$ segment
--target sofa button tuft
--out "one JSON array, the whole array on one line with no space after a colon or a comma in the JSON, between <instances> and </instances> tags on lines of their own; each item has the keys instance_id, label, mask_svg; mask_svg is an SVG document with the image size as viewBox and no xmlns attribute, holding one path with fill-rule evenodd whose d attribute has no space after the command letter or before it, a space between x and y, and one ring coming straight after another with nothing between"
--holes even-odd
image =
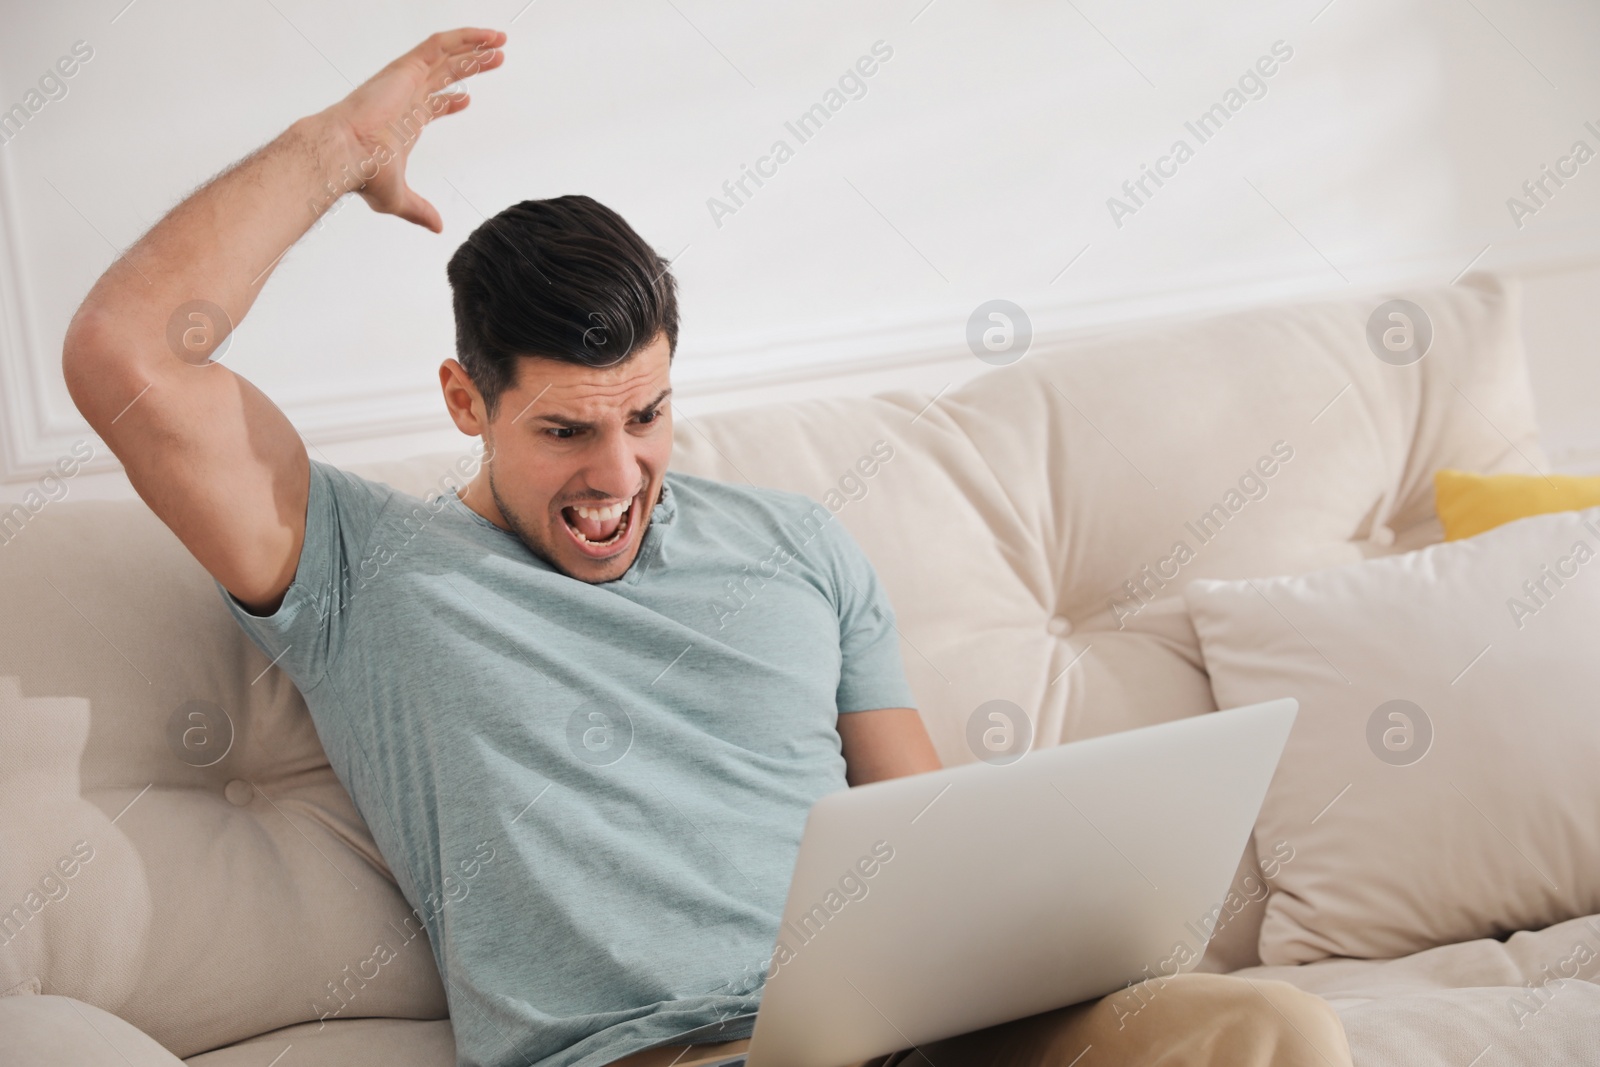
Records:
<instances>
[{"instance_id":1,"label":"sofa button tuft","mask_svg":"<svg viewBox=\"0 0 1600 1067\"><path fill-rule=\"evenodd\" d=\"M249 805L253 799L254 789L249 783L241 779L234 779L227 783L224 790L225 797L232 805L243 807Z\"/></svg>"},{"instance_id":2,"label":"sofa button tuft","mask_svg":"<svg viewBox=\"0 0 1600 1067\"><path fill-rule=\"evenodd\" d=\"M1063 616L1057 615L1050 618L1047 624L1047 629L1049 633L1057 637L1067 637L1072 631L1072 625L1069 619Z\"/></svg>"}]
</instances>

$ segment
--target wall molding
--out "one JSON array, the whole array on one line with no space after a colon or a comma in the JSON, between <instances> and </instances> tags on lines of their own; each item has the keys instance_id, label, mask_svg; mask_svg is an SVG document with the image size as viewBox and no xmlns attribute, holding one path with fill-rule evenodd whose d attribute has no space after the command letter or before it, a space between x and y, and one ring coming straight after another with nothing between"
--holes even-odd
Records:
<instances>
[{"instance_id":1,"label":"wall molding","mask_svg":"<svg viewBox=\"0 0 1600 1067\"><path fill-rule=\"evenodd\" d=\"M42 354L34 321L34 310L27 283L23 235L13 170L14 152L0 148L0 479L9 482L30 479L54 462L50 447L60 435L38 424L38 413L43 410L43 385L38 375ZM41 460L41 453L50 454L49 460ZM89 429L83 425L80 436Z\"/></svg>"}]
</instances>

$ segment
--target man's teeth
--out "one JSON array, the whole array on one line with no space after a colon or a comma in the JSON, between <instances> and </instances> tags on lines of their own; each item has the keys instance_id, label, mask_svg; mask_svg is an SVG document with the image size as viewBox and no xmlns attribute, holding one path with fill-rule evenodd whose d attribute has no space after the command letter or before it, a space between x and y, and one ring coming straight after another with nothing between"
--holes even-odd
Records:
<instances>
[{"instance_id":1,"label":"man's teeth","mask_svg":"<svg viewBox=\"0 0 1600 1067\"><path fill-rule=\"evenodd\" d=\"M574 506L569 509L579 520L603 528L615 522L615 527L607 537L589 537L578 525L578 521L569 520L567 525L577 539L586 544L605 546L619 542L630 525L632 499L601 508L582 506Z\"/></svg>"},{"instance_id":2,"label":"man's teeth","mask_svg":"<svg viewBox=\"0 0 1600 1067\"><path fill-rule=\"evenodd\" d=\"M596 521L606 521L618 517L631 505L631 500L611 505L604 508L593 508L581 506L572 508L580 517Z\"/></svg>"}]
</instances>

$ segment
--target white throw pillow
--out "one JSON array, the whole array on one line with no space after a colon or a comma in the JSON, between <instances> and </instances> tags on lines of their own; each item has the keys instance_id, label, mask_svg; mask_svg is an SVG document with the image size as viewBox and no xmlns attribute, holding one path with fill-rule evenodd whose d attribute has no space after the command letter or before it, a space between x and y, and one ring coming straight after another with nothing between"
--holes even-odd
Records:
<instances>
[{"instance_id":1,"label":"white throw pillow","mask_svg":"<svg viewBox=\"0 0 1600 1067\"><path fill-rule=\"evenodd\" d=\"M1258 948L1264 964L1296 964L1326 957L1393 958L1443 944L1531 929L1600 911L1600 507L1518 520L1472 538L1296 576L1231 581L1195 580L1184 590L1219 708L1290 696L1300 700L1300 712L1256 825L1257 840L1290 842L1295 858L1282 866L1267 902Z\"/></svg>"}]
</instances>

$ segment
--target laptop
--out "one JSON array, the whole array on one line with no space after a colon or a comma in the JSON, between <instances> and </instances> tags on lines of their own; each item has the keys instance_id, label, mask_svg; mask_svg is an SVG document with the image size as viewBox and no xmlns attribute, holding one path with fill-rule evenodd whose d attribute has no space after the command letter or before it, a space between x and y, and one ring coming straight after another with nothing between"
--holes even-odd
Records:
<instances>
[{"instance_id":1,"label":"laptop","mask_svg":"<svg viewBox=\"0 0 1600 1067\"><path fill-rule=\"evenodd\" d=\"M1205 948L1297 713L1298 701L1287 698L1036 750L1008 765L978 763L842 790L819 799L809 814L748 1051L716 1062L721 1067L835 1067L1098 997L1139 981L1192 969Z\"/></svg>"}]
</instances>

